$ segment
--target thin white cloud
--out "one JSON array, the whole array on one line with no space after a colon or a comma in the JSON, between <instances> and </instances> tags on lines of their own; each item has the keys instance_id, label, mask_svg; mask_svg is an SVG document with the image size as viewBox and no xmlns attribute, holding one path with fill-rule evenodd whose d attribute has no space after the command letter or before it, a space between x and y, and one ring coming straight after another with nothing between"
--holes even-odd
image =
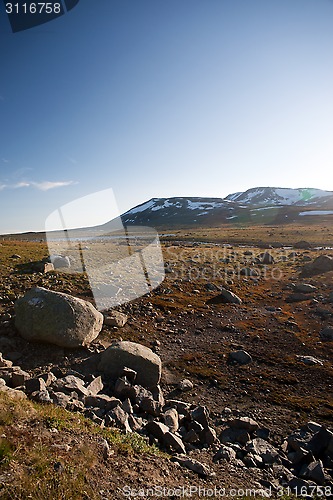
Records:
<instances>
[{"instance_id":1,"label":"thin white cloud","mask_svg":"<svg viewBox=\"0 0 333 500\"><path fill-rule=\"evenodd\" d=\"M17 183L6 187L17 189L18 188L28 187L31 186L31 183L27 182L21 182Z\"/></svg>"},{"instance_id":2,"label":"thin white cloud","mask_svg":"<svg viewBox=\"0 0 333 500\"><path fill-rule=\"evenodd\" d=\"M0 184L0 190L7 188L8 189L16 189L32 187L42 191L48 191L48 190L67 186L72 185L77 183L73 181L45 181L41 182L27 181L22 181L17 183L8 185L4 184Z\"/></svg>"},{"instance_id":3,"label":"thin white cloud","mask_svg":"<svg viewBox=\"0 0 333 500\"><path fill-rule=\"evenodd\" d=\"M49 181L46 181L42 182L33 182L30 184L40 190L45 191L56 188L63 187L71 185L76 183L73 181L61 181L55 182Z\"/></svg>"},{"instance_id":4,"label":"thin white cloud","mask_svg":"<svg viewBox=\"0 0 333 500\"><path fill-rule=\"evenodd\" d=\"M2 158L2 162L7 163L9 162L9 160L5 158Z\"/></svg>"}]
</instances>

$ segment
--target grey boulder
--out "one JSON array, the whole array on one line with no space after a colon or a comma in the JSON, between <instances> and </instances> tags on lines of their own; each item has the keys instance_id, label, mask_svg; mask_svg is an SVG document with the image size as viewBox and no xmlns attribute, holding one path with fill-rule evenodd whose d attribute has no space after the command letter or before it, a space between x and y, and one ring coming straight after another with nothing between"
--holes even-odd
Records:
<instances>
[{"instance_id":1,"label":"grey boulder","mask_svg":"<svg viewBox=\"0 0 333 500\"><path fill-rule=\"evenodd\" d=\"M64 293L52 291L41 287L37 287L30 290L22 297L17 300L15 304L15 310L16 314L15 325L22 337L29 341L38 341L50 343L63 347L73 348L86 345L90 343L98 336L103 324L103 315L98 311L94 307L91 303Z\"/></svg>"},{"instance_id":2,"label":"grey boulder","mask_svg":"<svg viewBox=\"0 0 333 500\"><path fill-rule=\"evenodd\" d=\"M154 387L159 383L161 375L161 370L162 366L160 357L147 347L137 343L126 341L117 341L110 346L106 350L99 354L99 361L97 367L100 372L115 379L123 374L122 373L125 366L137 372L136 383L146 387Z\"/></svg>"}]
</instances>

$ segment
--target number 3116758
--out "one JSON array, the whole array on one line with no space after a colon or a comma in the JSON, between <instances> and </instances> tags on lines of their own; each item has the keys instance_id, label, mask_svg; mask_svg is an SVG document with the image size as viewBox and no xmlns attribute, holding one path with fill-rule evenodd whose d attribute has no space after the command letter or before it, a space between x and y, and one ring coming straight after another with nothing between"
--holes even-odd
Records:
<instances>
[{"instance_id":1,"label":"number 3116758","mask_svg":"<svg viewBox=\"0 0 333 500\"><path fill-rule=\"evenodd\" d=\"M61 3L50 3L52 2L44 3L39 2L37 3L25 3L21 4L17 3L6 3L6 14L31 14L40 13L53 14L51 13L60 14L61 12Z\"/></svg>"}]
</instances>

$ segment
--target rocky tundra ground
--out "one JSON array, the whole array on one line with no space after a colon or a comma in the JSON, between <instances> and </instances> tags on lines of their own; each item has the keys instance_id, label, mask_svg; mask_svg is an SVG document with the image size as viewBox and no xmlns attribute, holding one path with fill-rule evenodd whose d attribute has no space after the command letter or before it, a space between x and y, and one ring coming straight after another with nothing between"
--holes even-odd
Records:
<instances>
[{"instance_id":1,"label":"rocky tundra ground","mask_svg":"<svg viewBox=\"0 0 333 500\"><path fill-rule=\"evenodd\" d=\"M303 241L287 246L240 242L232 244L166 238L163 244L165 280L153 292L105 312L100 331L94 339L77 347L64 347L22 335L17 317L17 301L35 287L63 293L94 303L86 274L67 273L62 269L36 272L33 265L48 255L44 242L2 240L0 261L0 338L2 393L0 420L2 445L0 498L27 498L17 485L20 481L33 491L31 483L21 481L30 474L37 474L33 460L26 464L19 450L43 446L50 450L47 478L50 485L57 477L58 487L53 489L52 498L121 498L144 494L150 486L156 497L160 487L169 488L162 493L174 499L182 493L174 488L191 488L191 498L213 495L245 496L247 489L257 490L257 496L291 494L295 485L308 495L328 496L333 483L332 395L333 313L333 251ZM112 376L91 361L116 346L130 342L144 346L161 361L161 379L151 387L145 378L139 381L129 371ZM85 446L89 448L89 467L80 469L84 481L58 497L53 492L61 491L59 478L62 474L70 483L72 463L81 461L74 455ZM115 428L127 436L123 439L132 440L136 430L143 440L139 446L129 442L120 444L108 433ZM17 404L12 391L21 391L27 399ZM87 418L90 424L77 424L75 418ZM44 391L50 402L35 394ZM65 412L60 416L48 413L53 411ZM11 420L7 413L20 416ZM61 419L62 425L49 425Z\"/></svg>"}]
</instances>

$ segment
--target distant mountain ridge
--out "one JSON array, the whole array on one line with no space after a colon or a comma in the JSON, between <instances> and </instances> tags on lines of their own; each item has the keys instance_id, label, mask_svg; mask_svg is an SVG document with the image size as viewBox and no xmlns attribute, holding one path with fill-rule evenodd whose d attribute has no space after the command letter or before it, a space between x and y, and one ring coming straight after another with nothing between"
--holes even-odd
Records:
<instances>
[{"instance_id":1,"label":"distant mountain ridge","mask_svg":"<svg viewBox=\"0 0 333 500\"><path fill-rule=\"evenodd\" d=\"M333 195L333 191L326 191L318 189L308 188L299 188L295 189L287 188L265 187L255 187L257 188L252 188L244 192L236 193L228 195L224 200L228 200L235 201L247 204L258 205L265 205L269 204L278 205L295 205L314 204L322 202L326 199L332 199Z\"/></svg>"},{"instance_id":2,"label":"distant mountain ridge","mask_svg":"<svg viewBox=\"0 0 333 500\"><path fill-rule=\"evenodd\" d=\"M255 187L242 192L232 193L224 198L190 197L153 198L131 209L122 215L122 220L125 225L169 226L204 225L212 225L224 223L243 223L247 222L262 223L272 222L277 223L284 223L311 217L328 217L333 215L333 191L328 191L310 188L300 188L296 189L275 187Z\"/></svg>"}]
</instances>

